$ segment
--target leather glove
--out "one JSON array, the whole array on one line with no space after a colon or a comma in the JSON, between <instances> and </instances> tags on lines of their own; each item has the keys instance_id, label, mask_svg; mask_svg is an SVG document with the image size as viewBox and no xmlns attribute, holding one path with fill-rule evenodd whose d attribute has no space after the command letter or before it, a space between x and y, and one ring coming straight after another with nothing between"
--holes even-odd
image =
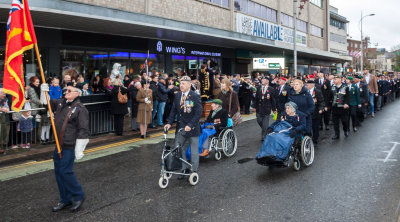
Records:
<instances>
[{"instance_id":1,"label":"leather glove","mask_svg":"<svg viewBox=\"0 0 400 222\"><path fill-rule=\"evenodd\" d=\"M40 89L41 87L41 91L45 91L49 92L49 85L47 83L43 83L42 85L41 83Z\"/></svg>"},{"instance_id":2,"label":"leather glove","mask_svg":"<svg viewBox=\"0 0 400 222\"><path fill-rule=\"evenodd\" d=\"M267 128L267 134L269 134L273 132L273 129L271 128Z\"/></svg>"},{"instance_id":3,"label":"leather glove","mask_svg":"<svg viewBox=\"0 0 400 222\"><path fill-rule=\"evenodd\" d=\"M292 130L290 133L290 137L293 138L295 137L297 133L296 130Z\"/></svg>"},{"instance_id":4,"label":"leather glove","mask_svg":"<svg viewBox=\"0 0 400 222\"><path fill-rule=\"evenodd\" d=\"M78 160L82 159L84 155L83 151L84 151L89 141L89 139L78 139L76 140L75 151L75 156L77 160Z\"/></svg>"}]
</instances>

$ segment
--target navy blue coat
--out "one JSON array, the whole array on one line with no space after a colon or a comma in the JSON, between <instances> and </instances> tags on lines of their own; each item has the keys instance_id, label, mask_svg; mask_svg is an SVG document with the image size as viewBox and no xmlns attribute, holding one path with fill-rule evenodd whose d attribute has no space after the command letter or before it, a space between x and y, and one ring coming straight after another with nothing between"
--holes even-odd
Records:
<instances>
[{"instance_id":1,"label":"navy blue coat","mask_svg":"<svg viewBox=\"0 0 400 222\"><path fill-rule=\"evenodd\" d=\"M293 88L289 91L289 98L288 100L295 103L298 107L297 110L301 111L303 113L307 116L309 116L313 114L315 107L312 96L309 94L308 90L304 87L303 87L298 95Z\"/></svg>"},{"instance_id":2,"label":"navy blue coat","mask_svg":"<svg viewBox=\"0 0 400 222\"><path fill-rule=\"evenodd\" d=\"M162 102L167 102L168 98L168 94L170 91L170 89L166 86L160 82L156 85L158 85L158 93L159 101Z\"/></svg>"},{"instance_id":3,"label":"navy blue coat","mask_svg":"<svg viewBox=\"0 0 400 222\"><path fill-rule=\"evenodd\" d=\"M286 111L282 112L275 122L270 125L269 128L273 129L277 123L281 122L282 121L286 121L292 125L292 126L298 133L305 132L306 128L306 119L305 114L300 111L297 110L295 116L291 116L287 115Z\"/></svg>"},{"instance_id":4,"label":"navy blue coat","mask_svg":"<svg viewBox=\"0 0 400 222\"><path fill-rule=\"evenodd\" d=\"M289 102L288 101L288 94L291 88L288 84L285 84L281 93L280 90L281 86L276 86L275 90L277 98L276 101L276 105L279 111L282 112L285 110L285 103Z\"/></svg>"},{"instance_id":5,"label":"navy blue coat","mask_svg":"<svg viewBox=\"0 0 400 222\"><path fill-rule=\"evenodd\" d=\"M181 91L176 94L173 103L168 120L168 124L172 124L174 120L176 115L178 116L177 126L177 130L184 128L188 125L192 130L186 133L184 137L196 137L200 135L201 131L200 124L200 120L203 109L202 108L201 100L200 96L193 91L190 90L188 95L183 106L180 105L182 95Z\"/></svg>"}]
</instances>

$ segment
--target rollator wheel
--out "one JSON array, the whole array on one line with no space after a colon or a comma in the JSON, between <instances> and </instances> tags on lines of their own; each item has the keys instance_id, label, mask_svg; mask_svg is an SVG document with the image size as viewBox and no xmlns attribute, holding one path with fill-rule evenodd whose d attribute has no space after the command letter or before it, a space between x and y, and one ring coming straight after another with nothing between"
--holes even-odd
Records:
<instances>
[{"instance_id":1,"label":"rollator wheel","mask_svg":"<svg viewBox=\"0 0 400 222\"><path fill-rule=\"evenodd\" d=\"M164 178L168 179L169 180L172 176L172 174L170 173L164 173Z\"/></svg>"},{"instance_id":2,"label":"rollator wheel","mask_svg":"<svg viewBox=\"0 0 400 222\"><path fill-rule=\"evenodd\" d=\"M189 179L189 183L194 186L195 185L198 183L199 177L197 173L196 172L192 172L194 173L191 173Z\"/></svg>"},{"instance_id":3,"label":"rollator wheel","mask_svg":"<svg viewBox=\"0 0 400 222\"><path fill-rule=\"evenodd\" d=\"M301 165L300 160L296 159L295 158L293 165L293 167L295 171L299 171L301 167Z\"/></svg>"},{"instance_id":4,"label":"rollator wheel","mask_svg":"<svg viewBox=\"0 0 400 222\"><path fill-rule=\"evenodd\" d=\"M164 177L160 177L159 182L159 187L163 189L165 189L168 185L169 181L170 180Z\"/></svg>"},{"instance_id":5,"label":"rollator wheel","mask_svg":"<svg viewBox=\"0 0 400 222\"><path fill-rule=\"evenodd\" d=\"M220 160L222 156L221 152L220 151L216 151L218 152L215 152L215 158L216 160Z\"/></svg>"},{"instance_id":6,"label":"rollator wheel","mask_svg":"<svg viewBox=\"0 0 400 222\"><path fill-rule=\"evenodd\" d=\"M234 155L236 151L237 147L237 137L233 129L227 129L224 133L222 139L222 148L224 153L226 157L230 157Z\"/></svg>"},{"instance_id":7,"label":"rollator wheel","mask_svg":"<svg viewBox=\"0 0 400 222\"><path fill-rule=\"evenodd\" d=\"M314 145L311 138L309 136L305 136L301 144L301 154L300 152L301 159L303 164L308 167L309 166L313 163L314 157Z\"/></svg>"}]
</instances>

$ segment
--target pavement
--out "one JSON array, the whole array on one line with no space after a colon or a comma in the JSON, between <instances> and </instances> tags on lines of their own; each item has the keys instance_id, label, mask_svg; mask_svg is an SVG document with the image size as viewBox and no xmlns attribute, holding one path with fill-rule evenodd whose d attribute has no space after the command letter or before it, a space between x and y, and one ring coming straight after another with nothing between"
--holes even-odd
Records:
<instances>
[{"instance_id":1,"label":"pavement","mask_svg":"<svg viewBox=\"0 0 400 222\"><path fill-rule=\"evenodd\" d=\"M97 150L86 153L84 159L75 163L74 171L86 193L86 200L82 209L76 213L65 211L54 213L50 211L52 205L57 203L59 196L50 159L0 168L1 221L190 221L365 221L390 222L398 220L400 204L400 140L399 134L400 116L398 112L400 105L400 100L388 105L373 118L367 119L357 133L352 132L350 137L344 138L343 133L340 141L331 141L333 130L321 132L320 142L315 154L315 161L310 167L295 171L291 168L271 168L259 165L253 159L261 147L260 129L252 115L235 129L238 139L238 151L232 158L223 157L219 162L212 158L201 159L199 171L199 183L195 186L191 186L188 181L171 178L169 185L166 189L161 189L157 186L160 175L160 157L162 149L161 137L157 135L150 139L133 141L123 141L118 144L99 146ZM169 134L171 141L173 134Z\"/></svg>"}]
</instances>

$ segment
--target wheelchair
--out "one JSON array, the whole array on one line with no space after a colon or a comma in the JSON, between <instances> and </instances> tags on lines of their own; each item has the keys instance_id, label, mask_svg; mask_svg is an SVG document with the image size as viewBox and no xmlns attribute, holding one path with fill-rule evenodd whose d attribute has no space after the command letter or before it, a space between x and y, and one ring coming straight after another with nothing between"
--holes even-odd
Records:
<instances>
[{"instance_id":1,"label":"wheelchair","mask_svg":"<svg viewBox=\"0 0 400 222\"><path fill-rule=\"evenodd\" d=\"M301 168L301 166L309 167L313 163L314 159L314 145L311 137L302 134L298 134L290 148L289 153L285 160L279 160L274 157L266 157L257 159L257 163L261 165L272 167L290 167L292 164L294 171L299 171Z\"/></svg>"},{"instance_id":2,"label":"wheelchair","mask_svg":"<svg viewBox=\"0 0 400 222\"><path fill-rule=\"evenodd\" d=\"M213 149L215 151L215 155L214 156L216 160L220 160L222 157L222 151L226 157L230 157L234 155L236 151L237 147L237 137L235 131L231 128L233 127L225 127L219 129L216 134L213 135L208 138L209 142L209 151L210 153Z\"/></svg>"}]
</instances>

